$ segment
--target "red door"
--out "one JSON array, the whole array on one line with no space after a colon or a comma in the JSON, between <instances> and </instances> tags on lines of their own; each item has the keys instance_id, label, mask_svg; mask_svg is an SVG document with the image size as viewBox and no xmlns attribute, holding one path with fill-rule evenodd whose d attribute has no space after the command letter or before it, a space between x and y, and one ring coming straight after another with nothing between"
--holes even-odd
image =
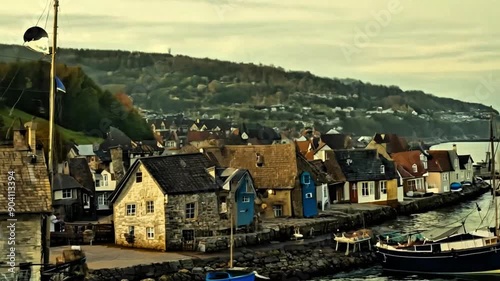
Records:
<instances>
[{"instance_id":1,"label":"red door","mask_svg":"<svg viewBox=\"0 0 500 281\"><path fill-rule=\"evenodd\" d=\"M350 188L349 186L350 194L350 202L353 203L358 203L358 191L357 184L355 183L350 183Z\"/></svg>"}]
</instances>

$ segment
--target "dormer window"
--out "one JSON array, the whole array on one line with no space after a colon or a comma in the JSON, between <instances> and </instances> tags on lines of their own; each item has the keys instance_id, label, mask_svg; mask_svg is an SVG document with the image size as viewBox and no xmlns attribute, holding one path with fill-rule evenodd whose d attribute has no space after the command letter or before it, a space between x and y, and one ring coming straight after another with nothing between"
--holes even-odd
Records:
<instances>
[{"instance_id":1,"label":"dormer window","mask_svg":"<svg viewBox=\"0 0 500 281\"><path fill-rule=\"evenodd\" d=\"M258 167L262 167L264 165L264 161L263 156L258 153L256 153L256 166Z\"/></svg>"},{"instance_id":2,"label":"dormer window","mask_svg":"<svg viewBox=\"0 0 500 281\"><path fill-rule=\"evenodd\" d=\"M418 172L418 168L416 164L413 164L412 167L413 173L417 173Z\"/></svg>"},{"instance_id":3,"label":"dormer window","mask_svg":"<svg viewBox=\"0 0 500 281\"><path fill-rule=\"evenodd\" d=\"M380 167L380 172L381 174L385 174L385 167L386 166L382 165Z\"/></svg>"}]
</instances>

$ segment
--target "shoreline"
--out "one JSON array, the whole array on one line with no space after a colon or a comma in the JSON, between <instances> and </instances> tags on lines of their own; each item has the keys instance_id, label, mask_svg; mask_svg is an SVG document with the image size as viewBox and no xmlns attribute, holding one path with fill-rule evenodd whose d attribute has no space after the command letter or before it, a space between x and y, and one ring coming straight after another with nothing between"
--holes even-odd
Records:
<instances>
[{"instance_id":1,"label":"shoreline","mask_svg":"<svg viewBox=\"0 0 500 281\"><path fill-rule=\"evenodd\" d=\"M292 243L272 243L246 248L242 245L235 249L234 260L234 267L246 267L257 271L260 275L268 276L273 280L308 280L314 277L327 276L357 269L371 267L378 262L373 249L369 252L365 244L362 252L351 253L345 256L345 245L340 245L339 250L335 252L335 244L331 235L340 231L348 231L371 226L402 216L430 211L475 199L490 190L479 186L470 186L461 192L444 194L437 194L432 196L403 202L396 208L382 206L373 209L353 211L334 221L325 218L300 226L305 229L313 227L316 231L320 230L321 234L312 239L304 232L304 240L296 241ZM178 281L204 280L206 272L219 268L227 267L229 253L218 253L207 254L193 253L192 258L167 262L135 265L122 268L90 269L88 281L121 280L138 281L142 280L153 281ZM280 237L288 235L287 230L293 231L290 227L285 226L279 230ZM343 206L345 210L353 210L348 206Z\"/></svg>"}]
</instances>

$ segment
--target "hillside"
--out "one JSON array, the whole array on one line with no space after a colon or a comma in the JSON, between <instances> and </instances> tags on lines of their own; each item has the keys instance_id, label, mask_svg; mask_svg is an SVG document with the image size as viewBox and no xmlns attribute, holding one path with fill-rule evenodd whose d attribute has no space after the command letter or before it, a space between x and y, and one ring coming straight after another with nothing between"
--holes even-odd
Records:
<instances>
[{"instance_id":1,"label":"hillside","mask_svg":"<svg viewBox=\"0 0 500 281\"><path fill-rule=\"evenodd\" d=\"M318 77L308 72L286 71L279 67L221 61L204 58L194 58L178 55L115 51L63 49L59 51L59 62L69 65L80 65L82 70L101 87L112 93L125 93L132 98L134 106L162 113L175 113L182 112L189 117L213 116L217 118L229 117L239 122L257 122L274 127L299 129L305 126L314 126L323 130L334 128L359 135L372 135L375 131L396 133L406 136L431 137L486 137L488 133L485 118L491 109L485 105L438 97L419 91L403 91L397 86L374 85L356 80ZM37 59L36 55L20 46L0 45L0 59L7 61L17 57Z\"/></svg>"},{"instance_id":2,"label":"hillside","mask_svg":"<svg viewBox=\"0 0 500 281\"><path fill-rule=\"evenodd\" d=\"M55 120L58 125L71 131L80 132L79 134L68 134L61 130L63 137L82 140L83 135L93 138L103 138L110 126L118 127L133 139L153 139L152 133L144 120L130 102L129 98L123 94L113 94L108 91L104 91L78 67L59 64L57 68L57 75L66 87L66 93L58 92L56 98ZM37 117L48 120L49 110L48 100L50 83L49 78L50 64L44 61L37 61L0 63L0 108L5 108L6 112L12 108L20 110ZM4 131L9 120L4 120Z\"/></svg>"}]
</instances>

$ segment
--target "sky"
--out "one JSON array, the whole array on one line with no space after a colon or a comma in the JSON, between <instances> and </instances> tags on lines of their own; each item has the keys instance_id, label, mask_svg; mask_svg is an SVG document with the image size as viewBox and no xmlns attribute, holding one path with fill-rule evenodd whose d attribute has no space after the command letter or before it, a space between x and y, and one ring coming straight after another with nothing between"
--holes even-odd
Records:
<instances>
[{"instance_id":1,"label":"sky","mask_svg":"<svg viewBox=\"0 0 500 281\"><path fill-rule=\"evenodd\" d=\"M58 41L58 47L146 51L178 54L239 62L249 62L280 66L288 70L308 71L322 77L352 78L373 84L396 85L405 90L421 90L435 95L491 105L500 111L500 18L498 14L500 2L495 0L358 0L348 1L326 0L86 0L60 0ZM0 43L21 44L24 31L34 25L45 27L51 37L53 7L46 8L49 0L3 0L5 9L0 10ZM47 19L48 9L51 13Z\"/></svg>"}]
</instances>

